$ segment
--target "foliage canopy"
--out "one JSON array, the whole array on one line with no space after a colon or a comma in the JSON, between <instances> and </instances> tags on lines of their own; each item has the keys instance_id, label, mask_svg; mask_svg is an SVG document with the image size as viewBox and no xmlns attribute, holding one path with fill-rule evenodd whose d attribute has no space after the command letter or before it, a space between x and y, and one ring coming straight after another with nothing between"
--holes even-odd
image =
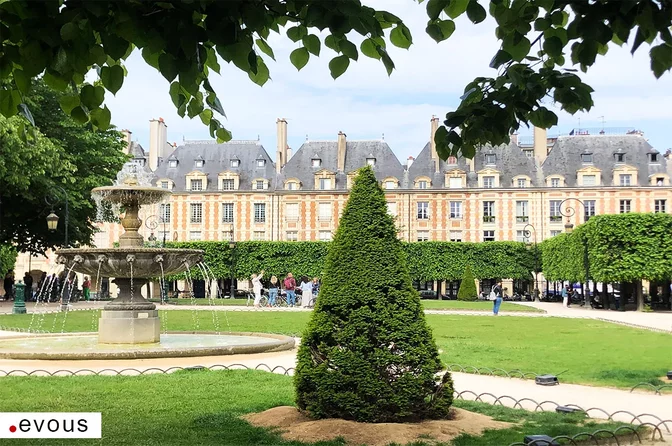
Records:
<instances>
[{"instance_id":1,"label":"foliage canopy","mask_svg":"<svg viewBox=\"0 0 672 446\"><path fill-rule=\"evenodd\" d=\"M464 273L458 292L457 299L463 301L473 301L477 300L478 296L477 290L475 284L474 277L472 273L470 265L466 266Z\"/></svg>"},{"instance_id":2,"label":"foliage canopy","mask_svg":"<svg viewBox=\"0 0 672 446\"><path fill-rule=\"evenodd\" d=\"M251 81L261 86L271 78L265 60L276 58L268 40L271 32L285 35L298 46L289 56L291 63L299 70L326 48L332 51L329 67L333 79L341 76L360 55L379 60L390 75L395 66L388 52L388 44L407 49L414 43L411 31L396 15L360 4L360 0L323 1L319 0L232 0L226 1L208 0L173 2L55 0L51 1L0 0L0 80L12 79L11 86L0 87L0 111L6 118L20 113L32 120L25 98L38 75L49 85L66 93L60 100L62 109L80 123L89 122L104 131L111 123L110 111L104 104L106 91L115 94L122 88L126 71L122 63L137 48L146 62L160 72L170 84L169 93L180 116L199 117L213 136L224 142L232 137L219 120L226 116L220 99L209 82L211 72L219 73L221 60L247 73ZM437 150L443 159L456 152L471 158L480 144L505 144L522 123L548 128L557 123L557 115L542 104L542 99L549 96L569 114L592 109L592 88L581 80L568 65L577 66L585 72L614 45L629 45L634 54L645 42L649 48L651 70L657 78L672 68L672 3L668 0L491 0L418 0L426 9L428 19L425 32L439 43L451 37L456 28L455 20L464 15L474 24L483 22L490 15L496 24L495 35L501 45L489 66L498 70L497 77L478 77L466 86L458 108L449 113L436 134ZM91 70L96 69L99 81L91 83L84 77ZM327 33L323 40L315 33L319 30Z\"/></svg>"},{"instance_id":3,"label":"foliage canopy","mask_svg":"<svg viewBox=\"0 0 672 446\"><path fill-rule=\"evenodd\" d=\"M329 248L319 295L313 313L304 333L297 357L295 380L298 407L314 418L340 418L366 422L388 422L447 417L452 403L453 389L450 373L446 373L442 380L436 376L442 366L434 339L425 319L418 293L413 289L401 241L397 237L397 231L392 217L388 215L384 193L378 184L371 167L361 170L356 178L334 239Z\"/></svg>"}]
</instances>

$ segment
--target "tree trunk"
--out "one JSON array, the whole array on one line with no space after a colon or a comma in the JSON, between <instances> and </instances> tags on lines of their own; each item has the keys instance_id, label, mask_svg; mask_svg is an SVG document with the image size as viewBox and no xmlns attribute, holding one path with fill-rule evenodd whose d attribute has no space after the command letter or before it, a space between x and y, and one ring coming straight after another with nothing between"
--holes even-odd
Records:
<instances>
[{"instance_id":1,"label":"tree trunk","mask_svg":"<svg viewBox=\"0 0 672 446\"><path fill-rule=\"evenodd\" d=\"M670 309L671 291L671 286L672 281L668 280L663 282L662 298L662 302L666 305L668 310Z\"/></svg>"},{"instance_id":2,"label":"tree trunk","mask_svg":"<svg viewBox=\"0 0 672 446\"><path fill-rule=\"evenodd\" d=\"M642 284L641 280L635 282L636 289L637 305L637 311L641 311L640 312L644 310L644 298L642 288Z\"/></svg>"},{"instance_id":3,"label":"tree trunk","mask_svg":"<svg viewBox=\"0 0 672 446\"><path fill-rule=\"evenodd\" d=\"M611 310L611 303L608 291L608 284L606 283L602 283L602 301L605 309L610 310Z\"/></svg>"},{"instance_id":4,"label":"tree trunk","mask_svg":"<svg viewBox=\"0 0 672 446\"><path fill-rule=\"evenodd\" d=\"M625 305L628 299L627 299L626 295L630 292L630 288L629 283L622 282L621 281L620 286L619 310L620 311L625 311Z\"/></svg>"}]
</instances>

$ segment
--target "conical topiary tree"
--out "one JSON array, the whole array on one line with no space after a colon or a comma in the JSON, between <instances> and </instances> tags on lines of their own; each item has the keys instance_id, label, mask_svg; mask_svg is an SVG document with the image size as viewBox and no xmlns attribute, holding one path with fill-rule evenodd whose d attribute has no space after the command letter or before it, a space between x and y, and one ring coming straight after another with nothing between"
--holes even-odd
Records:
<instances>
[{"instance_id":1,"label":"conical topiary tree","mask_svg":"<svg viewBox=\"0 0 672 446\"><path fill-rule=\"evenodd\" d=\"M474 277L472 273L470 265L467 265L464 271L461 283L458 292L457 299L463 301L475 301L478 297Z\"/></svg>"},{"instance_id":2,"label":"conical topiary tree","mask_svg":"<svg viewBox=\"0 0 672 446\"><path fill-rule=\"evenodd\" d=\"M426 322L417 291L413 289L403 250L392 217L388 215L384 194L369 166L359 172L327 255L319 297L299 348L295 379L298 407L314 418L340 418L366 422L388 422L447 417L453 398L453 386L449 372L441 379L436 376L442 367L431 331Z\"/></svg>"}]
</instances>

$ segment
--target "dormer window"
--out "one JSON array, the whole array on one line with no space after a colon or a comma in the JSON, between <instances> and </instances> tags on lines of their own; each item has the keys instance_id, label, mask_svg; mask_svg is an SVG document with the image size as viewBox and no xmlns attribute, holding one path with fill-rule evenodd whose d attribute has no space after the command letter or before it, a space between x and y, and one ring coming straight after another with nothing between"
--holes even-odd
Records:
<instances>
[{"instance_id":1,"label":"dormer window","mask_svg":"<svg viewBox=\"0 0 672 446\"><path fill-rule=\"evenodd\" d=\"M167 181L163 181L159 184L161 184L161 188L165 189L169 189L169 182Z\"/></svg>"},{"instance_id":2,"label":"dormer window","mask_svg":"<svg viewBox=\"0 0 672 446\"><path fill-rule=\"evenodd\" d=\"M658 163L659 161L659 154L653 152L648 154L650 164L651 163Z\"/></svg>"},{"instance_id":3,"label":"dormer window","mask_svg":"<svg viewBox=\"0 0 672 446\"><path fill-rule=\"evenodd\" d=\"M581 154L581 159L582 163L592 163L593 161L593 157L592 153L585 153Z\"/></svg>"},{"instance_id":4,"label":"dormer window","mask_svg":"<svg viewBox=\"0 0 672 446\"><path fill-rule=\"evenodd\" d=\"M496 164L496 154L486 154L485 157L485 163L488 165L492 165Z\"/></svg>"},{"instance_id":5,"label":"dormer window","mask_svg":"<svg viewBox=\"0 0 672 446\"><path fill-rule=\"evenodd\" d=\"M321 159L317 158L313 158L312 161L312 167L321 167L322 162Z\"/></svg>"},{"instance_id":6,"label":"dormer window","mask_svg":"<svg viewBox=\"0 0 672 446\"><path fill-rule=\"evenodd\" d=\"M527 186L527 179L523 178L519 178L517 181L517 187L520 188L526 188Z\"/></svg>"},{"instance_id":7,"label":"dormer window","mask_svg":"<svg viewBox=\"0 0 672 446\"><path fill-rule=\"evenodd\" d=\"M258 168L262 168L265 167L266 161L265 159L257 159L256 162L256 164Z\"/></svg>"},{"instance_id":8,"label":"dormer window","mask_svg":"<svg viewBox=\"0 0 672 446\"><path fill-rule=\"evenodd\" d=\"M421 189L427 189L428 187L428 182L423 180L419 181L418 182L418 188Z\"/></svg>"},{"instance_id":9,"label":"dormer window","mask_svg":"<svg viewBox=\"0 0 672 446\"><path fill-rule=\"evenodd\" d=\"M204 164L204 161L202 160L196 160L195 163L195 167L198 168L202 168Z\"/></svg>"},{"instance_id":10,"label":"dormer window","mask_svg":"<svg viewBox=\"0 0 672 446\"><path fill-rule=\"evenodd\" d=\"M625 154L623 153L614 153L614 156L615 162L620 163L626 162L625 161Z\"/></svg>"},{"instance_id":11,"label":"dormer window","mask_svg":"<svg viewBox=\"0 0 672 446\"><path fill-rule=\"evenodd\" d=\"M457 158L453 156L449 156L451 157L448 157L447 162L448 165L457 165Z\"/></svg>"},{"instance_id":12,"label":"dormer window","mask_svg":"<svg viewBox=\"0 0 672 446\"><path fill-rule=\"evenodd\" d=\"M255 188L258 190L263 190L265 188L264 185L264 181L262 180L256 180L256 184Z\"/></svg>"},{"instance_id":13,"label":"dormer window","mask_svg":"<svg viewBox=\"0 0 672 446\"><path fill-rule=\"evenodd\" d=\"M201 179L192 179L190 183L190 190L193 191L202 191L203 189L203 180Z\"/></svg>"},{"instance_id":14,"label":"dormer window","mask_svg":"<svg viewBox=\"0 0 672 446\"><path fill-rule=\"evenodd\" d=\"M376 162L376 159L374 158L367 158L366 161L367 165L372 166L374 166Z\"/></svg>"},{"instance_id":15,"label":"dormer window","mask_svg":"<svg viewBox=\"0 0 672 446\"><path fill-rule=\"evenodd\" d=\"M233 168L238 168L240 165L240 160L238 159L231 159L230 162L230 167Z\"/></svg>"},{"instance_id":16,"label":"dormer window","mask_svg":"<svg viewBox=\"0 0 672 446\"><path fill-rule=\"evenodd\" d=\"M177 168L178 162L176 159L171 159L173 160L169 160L169 167L172 168Z\"/></svg>"}]
</instances>

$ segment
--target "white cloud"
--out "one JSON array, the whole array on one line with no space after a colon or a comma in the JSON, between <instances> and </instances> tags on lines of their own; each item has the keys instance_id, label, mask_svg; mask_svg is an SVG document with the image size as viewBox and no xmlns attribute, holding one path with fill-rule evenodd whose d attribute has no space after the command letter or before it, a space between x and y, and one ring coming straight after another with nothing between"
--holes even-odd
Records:
<instances>
[{"instance_id":1,"label":"white cloud","mask_svg":"<svg viewBox=\"0 0 672 446\"><path fill-rule=\"evenodd\" d=\"M272 79L262 88L255 85L237 68L223 64L221 77L215 74L211 80L229 117L224 122L236 139L256 139L257 134L271 156L275 150L275 121L278 116L288 118L290 144L296 151L308 133L310 139L334 139L340 129L351 139L379 139L384 132L385 139L402 160L419 152L429 139L429 121L432 114L442 116L457 105L465 84L477 76L492 76L496 73L487 66L498 47L494 32L494 22L490 20L475 26L464 18L458 20L456 33L447 41L438 45L425 34L426 18L424 6L405 0L376 0L367 4L389 10L404 19L414 35L414 43L409 50L389 48L397 68L389 78L381 62L361 56L342 77L334 81L329 74L328 62L335 54L322 44L322 58L311 57L310 63L298 73L289 61L289 53L298 46L283 36L272 36L271 40L278 62L268 61ZM614 46L606 58L600 59L590 73L582 76L594 89L595 108L580 119L597 123L602 115L607 122L625 126L629 120L636 121L642 130L655 133L661 129L647 128L646 122L672 118L671 98L672 76L656 81L648 66L648 50L642 47L634 57L626 50ZM179 118L168 95L168 82L136 53L127 62L129 73L121 92L107 100L117 127L132 129L136 138L148 149L148 120L162 116L168 124L168 140L179 142L183 139L207 139L210 135L198 118L192 120ZM573 127L579 117L560 112L560 127Z\"/></svg>"}]
</instances>

